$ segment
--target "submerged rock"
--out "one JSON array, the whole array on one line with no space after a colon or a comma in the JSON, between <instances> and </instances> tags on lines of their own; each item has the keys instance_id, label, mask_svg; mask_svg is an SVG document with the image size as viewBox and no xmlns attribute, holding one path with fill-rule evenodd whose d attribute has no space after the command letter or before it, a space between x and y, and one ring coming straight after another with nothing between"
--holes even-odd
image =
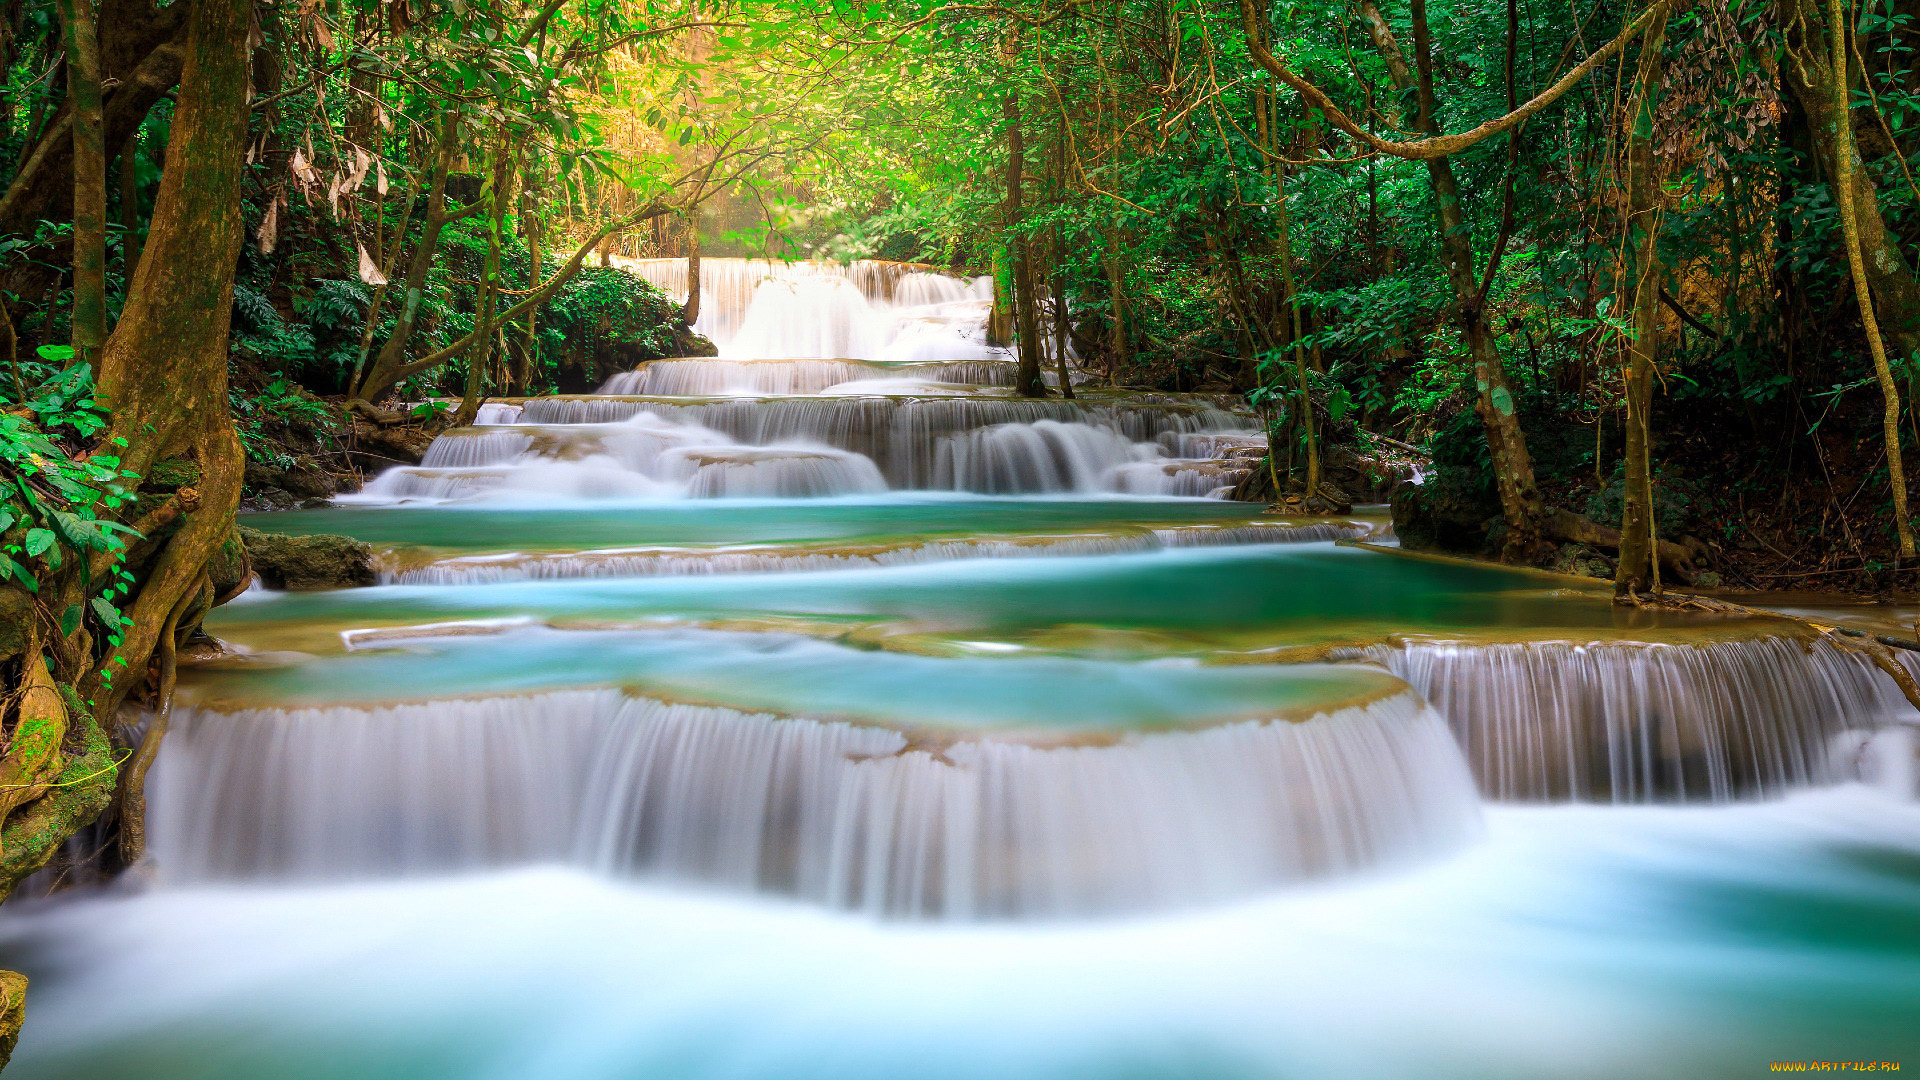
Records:
<instances>
[{"instance_id":1,"label":"submerged rock","mask_svg":"<svg viewBox=\"0 0 1920 1080\"><path fill-rule=\"evenodd\" d=\"M286 536L267 533L242 526L239 530L254 570L270 589L310 590L373 585L376 580L372 550L369 545L345 536L325 534Z\"/></svg>"}]
</instances>

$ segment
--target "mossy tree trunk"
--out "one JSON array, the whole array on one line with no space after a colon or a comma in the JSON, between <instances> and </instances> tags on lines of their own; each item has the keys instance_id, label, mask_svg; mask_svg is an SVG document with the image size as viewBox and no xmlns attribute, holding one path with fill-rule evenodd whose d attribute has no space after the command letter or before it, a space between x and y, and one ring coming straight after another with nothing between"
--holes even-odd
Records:
<instances>
[{"instance_id":1,"label":"mossy tree trunk","mask_svg":"<svg viewBox=\"0 0 1920 1080\"><path fill-rule=\"evenodd\" d=\"M65 48L69 107L72 116L73 210L71 343L79 360L98 370L99 352L106 339L105 265L106 261L106 157L99 46L92 0L58 0Z\"/></svg>"},{"instance_id":2,"label":"mossy tree trunk","mask_svg":"<svg viewBox=\"0 0 1920 1080\"><path fill-rule=\"evenodd\" d=\"M193 0L170 150L145 247L121 319L101 353L99 398L111 413L102 453L116 452L124 469L145 477L128 522L145 536L131 544L125 560L133 584L118 604L125 617L118 644L96 641L85 626L66 623L60 613L88 600L105 582L83 575L77 558L43 575L38 596L15 595L5 607L12 648L6 665L13 704L7 753L0 760L11 797L0 803L0 895L49 861L67 838L115 800L137 810L139 768L115 769L116 759L151 761L158 725L151 725L145 747L129 745L130 734L114 726L122 703L135 691L160 689L171 660L176 643L221 596L216 565L235 551L233 531L245 460L227 406L227 343L233 272L242 238L240 185L246 138L251 0ZM8 1000L0 1003L0 1045L9 1045L17 1029L18 980L5 979ZM138 821L121 835L134 841L126 857L139 858Z\"/></svg>"},{"instance_id":3,"label":"mossy tree trunk","mask_svg":"<svg viewBox=\"0 0 1920 1080\"><path fill-rule=\"evenodd\" d=\"M1041 373L1043 351L1038 328L1030 244L1018 231L1023 207L1023 193L1026 155L1021 111L1017 98L1010 94L1003 100L1003 118L1007 126L1008 162L1006 169L1007 196L1005 205L1008 234L1006 248L1010 262L1014 326L1017 337L1018 361L1015 384L1016 393L1025 397L1045 397L1046 392Z\"/></svg>"},{"instance_id":4,"label":"mossy tree trunk","mask_svg":"<svg viewBox=\"0 0 1920 1080\"><path fill-rule=\"evenodd\" d=\"M1653 152L1653 127L1663 70L1662 55L1668 8L1665 2L1656 5L1656 19L1645 34L1627 113L1627 213L1625 233L1633 262L1628 276L1633 337L1626 343L1624 380L1625 434L1623 515L1615 581L1617 594L1627 596L1658 587L1660 580L1653 503L1650 433L1653 374L1660 350L1659 296L1663 271L1658 244L1661 212Z\"/></svg>"},{"instance_id":5,"label":"mossy tree trunk","mask_svg":"<svg viewBox=\"0 0 1920 1080\"><path fill-rule=\"evenodd\" d=\"M1483 288L1476 272L1470 227L1465 215L1460 188L1447 156L1425 158L1435 207L1438 245L1454 301L1454 317L1473 368L1476 411L1483 424L1506 529L1505 554L1510 558L1529 559L1547 531L1547 517L1518 415L1518 405L1493 333L1483 317ZM1376 5L1364 2L1360 12L1375 46L1384 59L1397 90L1414 96L1417 106L1413 129L1427 138L1439 138L1431 73L1432 62L1424 0L1413 0L1414 65L1410 67L1398 41Z\"/></svg>"},{"instance_id":6,"label":"mossy tree trunk","mask_svg":"<svg viewBox=\"0 0 1920 1080\"><path fill-rule=\"evenodd\" d=\"M1899 436L1900 398L1885 346L1883 330L1909 358L1920 352L1920 278L1901 251L1883 216L1874 179L1860 159L1854 129L1853 91L1860 69L1849 24L1852 8L1833 0L1823 12L1817 0L1783 0L1780 13L1787 47L1783 67L1786 82L1805 111L1812 140L1826 172L1840 220L1852 284L1883 401L1882 434L1887 461L1900 563L1911 564L1916 557Z\"/></svg>"},{"instance_id":7,"label":"mossy tree trunk","mask_svg":"<svg viewBox=\"0 0 1920 1080\"><path fill-rule=\"evenodd\" d=\"M701 241L699 225L699 207L695 206L688 213L685 220L687 251L687 296L683 310L683 320L691 327L700 318L702 303L702 278Z\"/></svg>"}]
</instances>

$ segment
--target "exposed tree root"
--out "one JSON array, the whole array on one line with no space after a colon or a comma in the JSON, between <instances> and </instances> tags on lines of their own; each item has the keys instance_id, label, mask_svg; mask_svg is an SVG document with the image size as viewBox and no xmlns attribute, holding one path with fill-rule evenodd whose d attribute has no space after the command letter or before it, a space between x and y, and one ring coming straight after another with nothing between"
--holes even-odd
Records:
<instances>
[{"instance_id":1,"label":"exposed tree root","mask_svg":"<svg viewBox=\"0 0 1920 1080\"><path fill-rule=\"evenodd\" d=\"M1544 527L1546 534L1558 540L1586 544L1593 547L1618 552L1623 537L1619 530L1593 521L1585 516L1560 509L1548 511ZM1694 552L1687 547L1671 541L1656 541L1656 549L1662 568L1684 583L1690 583L1697 571Z\"/></svg>"},{"instance_id":2,"label":"exposed tree root","mask_svg":"<svg viewBox=\"0 0 1920 1080\"><path fill-rule=\"evenodd\" d=\"M28 980L24 975L10 971L0 971L0 1070L6 1066L17 1043L24 1018L25 1003Z\"/></svg>"}]
</instances>

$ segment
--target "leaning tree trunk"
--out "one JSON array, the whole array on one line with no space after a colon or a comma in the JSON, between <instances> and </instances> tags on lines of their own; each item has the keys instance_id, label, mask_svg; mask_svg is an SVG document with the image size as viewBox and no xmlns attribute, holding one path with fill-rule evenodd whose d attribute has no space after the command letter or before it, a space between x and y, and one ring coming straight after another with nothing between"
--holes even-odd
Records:
<instances>
[{"instance_id":1,"label":"leaning tree trunk","mask_svg":"<svg viewBox=\"0 0 1920 1080\"><path fill-rule=\"evenodd\" d=\"M115 149L126 145L153 105L178 84L185 57L185 1L156 8L149 0L103 0L93 21L98 48L101 101L102 143L110 160ZM0 201L0 233L32 234L39 222L74 219L75 169L75 113L70 100L60 106L29 147L24 147ZM64 240L45 258L12 260L0 268L0 292L23 298L38 296L56 276L55 266L67 256Z\"/></svg>"},{"instance_id":2,"label":"leaning tree trunk","mask_svg":"<svg viewBox=\"0 0 1920 1080\"><path fill-rule=\"evenodd\" d=\"M456 211L447 211L445 202L447 179L458 151L460 116L456 109L442 113L436 163L428 189L421 236L410 257L399 310L394 327L369 368L349 391L351 397L374 404L395 387L405 366L405 352L419 321L428 276L434 263L440 238L446 226L484 210L488 204L480 198ZM370 309L368 321L377 322L378 312ZM394 243L401 243L405 236L399 236Z\"/></svg>"},{"instance_id":3,"label":"leaning tree trunk","mask_svg":"<svg viewBox=\"0 0 1920 1080\"><path fill-rule=\"evenodd\" d=\"M699 207L695 206L688 213L686 222L687 238L687 296L683 309L683 321L691 328L700 317L702 304L702 278L701 245L698 217Z\"/></svg>"},{"instance_id":4,"label":"leaning tree trunk","mask_svg":"<svg viewBox=\"0 0 1920 1080\"><path fill-rule=\"evenodd\" d=\"M1025 152L1020 110L1016 98L1010 94L1004 101L1003 116L1008 125L1007 199L1006 204L1008 237L1007 246L1013 289L1013 316L1018 339L1018 361L1015 390L1022 397L1045 397L1046 392L1041 374L1042 350L1036 317L1030 246L1026 239L1012 233L1018 227L1022 209L1022 190L1024 183Z\"/></svg>"},{"instance_id":5,"label":"leaning tree trunk","mask_svg":"<svg viewBox=\"0 0 1920 1080\"><path fill-rule=\"evenodd\" d=\"M512 148L506 126L497 127L490 184L491 196L487 255L482 276L477 325L485 327L494 323L502 286L500 279L507 213L512 197L511 189L517 157ZM456 427L470 426L475 420L486 389L486 376L491 367L497 335L489 334L483 340L478 350L470 356L466 383L461 403L452 423Z\"/></svg>"},{"instance_id":6,"label":"leaning tree trunk","mask_svg":"<svg viewBox=\"0 0 1920 1080\"><path fill-rule=\"evenodd\" d=\"M1439 247L1445 272L1454 296L1454 314L1473 365L1476 394L1475 407L1484 428L1506 528L1505 556L1526 559L1547 532L1546 514L1518 416L1517 404L1493 335L1484 318L1469 229L1458 184L1446 156L1425 159L1435 204ZM1416 95L1418 106L1414 129L1425 137L1439 137L1430 76L1431 61L1425 26L1424 0L1413 0L1418 75L1410 69L1393 33L1376 6L1369 0L1360 7L1372 40L1385 61L1396 88Z\"/></svg>"},{"instance_id":7,"label":"leaning tree trunk","mask_svg":"<svg viewBox=\"0 0 1920 1080\"><path fill-rule=\"evenodd\" d=\"M1629 123L1626 232L1632 253L1631 305L1633 337L1626 347L1624 492L1622 525L1616 572L1616 593L1625 597L1660 585L1652 494L1650 432L1653 371L1660 350L1659 300L1662 272L1658 243L1660 208L1653 158L1653 126L1662 75L1667 6L1662 2L1654 22L1645 33L1627 117Z\"/></svg>"},{"instance_id":8,"label":"leaning tree trunk","mask_svg":"<svg viewBox=\"0 0 1920 1080\"><path fill-rule=\"evenodd\" d=\"M1899 433L1900 399L1884 343L1876 301L1887 313L1887 329L1905 354L1920 350L1920 282L1889 232L1879 206L1876 185L1860 161L1852 125L1852 91L1857 65L1850 59L1851 9L1839 0L1832 0L1823 14L1813 0L1792 0L1788 15L1787 80L1806 110L1817 150L1825 164L1839 214L1852 282L1883 403L1883 430L1900 564L1909 564L1916 559L1915 540L1910 518Z\"/></svg>"},{"instance_id":9,"label":"leaning tree trunk","mask_svg":"<svg viewBox=\"0 0 1920 1080\"><path fill-rule=\"evenodd\" d=\"M1881 211L1877 188L1871 172L1860 167L1847 102L1857 64L1836 67L1834 56L1845 56L1845 43L1828 32L1829 14L1818 0L1778 0L1777 19L1784 32L1786 47L1780 68L1782 79L1806 117L1806 130L1815 154L1834 191L1836 207L1841 204L1840 188L1844 186L1864 272L1882 328L1904 354L1920 351L1920 275L1902 252Z\"/></svg>"},{"instance_id":10,"label":"leaning tree trunk","mask_svg":"<svg viewBox=\"0 0 1920 1080\"><path fill-rule=\"evenodd\" d=\"M82 576L89 553L77 553L57 569L44 564L39 599L0 594L17 648L10 653L12 728L0 769L0 896L50 860L65 841L115 799L137 812L141 761L150 761L163 725L150 725L142 747L128 746L129 733L112 728L121 704L136 688L158 688L167 678L148 674L151 661L169 671L174 645L237 576L233 528L245 460L227 408L227 340L233 273L241 242L240 185L246 135L252 0L194 0L189 17L186 64L172 128L173 137L147 240L121 320L102 351L99 400L111 411L107 437L93 452L118 456L120 468L143 477L136 501L121 510L142 535L125 552L130 594L120 599L120 626L71 621L61 615L100 598L100 575ZM0 1049L9 1048L17 1032L24 979L0 976ZM123 810L121 840L133 840L129 858L139 857L140 824ZM116 777L116 745L134 765Z\"/></svg>"}]
</instances>

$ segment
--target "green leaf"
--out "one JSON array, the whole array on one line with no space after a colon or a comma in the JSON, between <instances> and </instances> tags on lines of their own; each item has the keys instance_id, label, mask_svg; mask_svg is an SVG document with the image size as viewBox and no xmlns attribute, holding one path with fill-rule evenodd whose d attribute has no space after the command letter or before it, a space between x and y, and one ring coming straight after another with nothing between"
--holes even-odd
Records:
<instances>
[{"instance_id":1,"label":"green leaf","mask_svg":"<svg viewBox=\"0 0 1920 1080\"><path fill-rule=\"evenodd\" d=\"M6 555L0 555L0 570L16 578L29 592L37 594L39 589L39 584L30 572L22 565Z\"/></svg>"},{"instance_id":2,"label":"green leaf","mask_svg":"<svg viewBox=\"0 0 1920 1080\"><path fill-rule=\"evenodd\" d=\"M76 603L68 607L61 617L60 625L62 637L70 637L78 630L84 616L84 610L82 606Z\"/></svg>"},{"instance_id":3,"label":"green leaf","mask_svg":"<svg viewBox=\"0 0 1920 1080\"><path fill-rule=\"evenodd\" d=\"M54 362L60 362L71 361L76 355L74 347L67 345L41 345L36 350L38 355L43 359Z\"/></svg>"},{"instance_id":4,"label":"green leaf","mask_svg":"<svg viewBox=\"0 0 1920 1080\"><path fill-rule=\"evenodd\" d=\"M120 614L118 609L110 602L103 598L95 597L90 602L90 606L106 628L118 627L120 622Z\"/></svg>"},{"instance_id":5,"label":"green leaf","mask_svg":"<svg viewBox=\"0 0 1920 1080\"><path fill-rule=\"evenodd\" d=\"M25 540L25 551L30 556L37 557L43 554L54 545L56 538L52 531L42 528L33 528L27 532Z\"/></svg>"}]
</instances>

